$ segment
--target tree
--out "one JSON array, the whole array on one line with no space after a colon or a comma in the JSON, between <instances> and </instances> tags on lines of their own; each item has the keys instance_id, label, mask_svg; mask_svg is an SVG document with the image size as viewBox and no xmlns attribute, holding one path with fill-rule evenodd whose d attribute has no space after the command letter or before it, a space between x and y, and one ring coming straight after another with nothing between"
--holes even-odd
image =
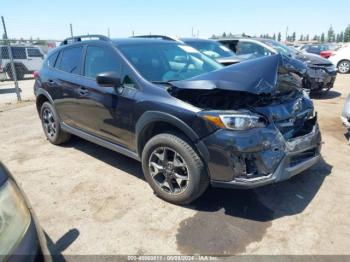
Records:
<instances>
[{"instance_id":1,"label":"tree","mask_svg":"<svg viewBox=\"0 0 350 262\"><path fill-rule=\"evenodd\" d=\"M339 38L337 42L343 42L344 38L344 33L342 30L339 35Z\"/></svg>"},{"instance_id":2,"label":"tree","mask_svg":"<svg viewBox=\"0 0 350 262\"><path fill-rule=\"evenodd\" d=\"M228 37L226 35L226 33L225 31L222 35L223 39L224 38Z\"/></svg>"},{"instance_id":3,"label":"tree","mask_svg":"<svg viewBox=\"0 0 350 262\"><path fill-rule=\"evenodd\" d=\"M276 40L276 34L274 32L273 36L273 40Z\"/></svg>"},{"instance_id":4,"label":"tree","mask_svg":"<svg viewBox=\"0 0 350 262\"><path fill-rule=\"evenodd\" d=\"M304 41L304 37L302 33L299 39L299 41Z\"/></svg>"},{"instance_id":5,"label":"tree","mask_svg":"<svg viewBox=\"0 0 350 262\"><path fill-rule=\"evenodd\" d=\"M306 41L309 41L310 39L309 34L307 34L306 37Z\"/></svg>"},{"instance_id":6,"label":"tree","mask_svg":"<svg viewBox=\"0 0 350 262\"><path fill-rule=\"evenodd\" d=\"M345 30L344 32L344 36L343 38L344 42L350 42L350 25L348 25Z\"/></svg>"},{"instance_id":7,"label":"tree","mask_svg":"<svg viewBox=\"0 0 350 262\"><path fill-rule=\"evenodd\" d=\"M328 31L327 36L327 41L330 42L334 42L335 40L335 35L332 25L331 25Z\"/></svg>"},{"instance_id":8,"label":"tree","mask_svg":"<svg viewBox=\"0 0 350 262\"><path fill-rule=\"evenodd\" d=\"M320 40L322 43L325 42L325 34L323 33L322 32Z\"/></svg>"},{"instance_id":9,"label":"tree","mask_svg":"<svg viewBox=\"0 0 350 262\"><path fill-rule=\"evenodd\" d=\"M293 32L292 38L292 42L295 42L296 40L296 32Z\"/></svg>"},{"instance_id":10,"label":"tree","mask_svg":"<svg viewBox=\"0 0 350 262\"><path fill-rule=\"evenodd\" d=\"M281 39L281 32L279 32L278 35L277 39L280 43Z\"/></svg>"}]
</instances>

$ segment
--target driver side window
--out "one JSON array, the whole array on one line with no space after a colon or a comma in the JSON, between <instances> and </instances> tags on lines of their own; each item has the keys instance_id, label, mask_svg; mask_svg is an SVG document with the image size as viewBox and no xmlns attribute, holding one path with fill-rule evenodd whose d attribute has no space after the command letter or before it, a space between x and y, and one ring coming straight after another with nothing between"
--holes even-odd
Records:
<instances>
[{"instance_id":1,"label":"driver side window","mask_svg":"<svg viewBox=\"0 0 350 262\"><path fill-rule=\"evenodd\" d=\"M103 72L112 71L116 72L120 74L121 70L121 64L119 59L115 53L112 50L101 47L95 46L88 46L86 53L84 71L84 76L95 79L96 75Z\"/></svg>"}]
</instances>

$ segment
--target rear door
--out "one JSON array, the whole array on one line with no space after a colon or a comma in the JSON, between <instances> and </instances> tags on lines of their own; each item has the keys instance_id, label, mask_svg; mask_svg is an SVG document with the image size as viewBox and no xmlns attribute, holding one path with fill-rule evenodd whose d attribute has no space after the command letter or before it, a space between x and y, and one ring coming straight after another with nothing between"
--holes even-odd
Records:
<instances>
[{"instance_id":1,"label":"rear door","mask_svg":"<svg viewBox=\"0 0 350 262\"><path fill-rule=\"evenodd\" d=\"M50 88L55 104L56 109L62 121L70 126L78 128L83 128L82 124L79 119L81 118L82 112L80 97L80 93L82 89L81 83L83 79L81 72L83 61L83 56L84 44L76 45L61 50L55 65L55 69L47 80L47 84Z\"/></svg>"},{"instance_id":2,"label":"rear door","mask_svg":"<svg viewBox=\"0 0 350 262\"><path fill-rule=\"evenodd\" d=\"M31 48L26 48L27 54L27 69L30 71L35 71L40 70L41 67L44 59L44 56L38 48L30 47Z\"/></svg>"}]
</instances>

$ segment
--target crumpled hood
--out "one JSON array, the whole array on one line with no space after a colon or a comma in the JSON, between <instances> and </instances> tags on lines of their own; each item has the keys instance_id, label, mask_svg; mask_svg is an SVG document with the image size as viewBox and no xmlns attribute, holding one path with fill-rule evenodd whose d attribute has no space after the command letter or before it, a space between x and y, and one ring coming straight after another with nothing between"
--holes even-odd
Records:
<instances>
[{"instance_id":1,"label":"crumpled hood","mask_svg":"<svg viewBox=\"0 0 350 262\"><path fill-rule=\"evenodd\" d=\"M217 58L216 61L224 65L230 65L245 61L246 60L251 59L253 58L251 54L247 54L249 55L239 55L228 57Z\"/></svg>"},{"instance_id":2,"label":"crumpled hood","mask_svg":"<svg viewBox=\"0 0 350 262\"><path fill-rule=\"evenodd\" d=\"M238 63L243 61L246 60L237 56L232 56L230 57L226 57L216 58L215 60L219 63L225 65L229 65Z\"/></svg>"},{"instance_id":3,"label":"crumpled hood","mask_svg":"<svg viewBox=\"0 0 350 262\"><path fill-rule=\"evenodd\" d=\"M305 65L301 62L279 54L246 61L204 74L185 80L171 82L175 88L186 89L195 89L206 90L219 89L233 91L249 92L255 94L265 94L278 93L280 85L295 88L301 87L301 81L297 81L295 77L291 77L290 73L292 72L300 76L304 75L307 69Z\"/></svg>"},{"instance_id":4,"label":"crumpled hood","mask_svg":"<svg viewBox=\"0 0 350 262\"><path fill-rule=\"evenodd\" d=\"M315 54L305 53L301 53L297 55L296 56L295 58L304 62L308 65L329 65L332 63L327 59L323 58L320 56Z\"/></svg>"}]
</instances>

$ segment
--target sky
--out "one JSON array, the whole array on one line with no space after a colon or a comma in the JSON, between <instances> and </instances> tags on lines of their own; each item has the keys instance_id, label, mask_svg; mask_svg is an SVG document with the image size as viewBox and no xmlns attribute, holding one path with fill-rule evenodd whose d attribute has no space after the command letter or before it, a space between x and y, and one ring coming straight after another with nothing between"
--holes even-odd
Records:
<instances>
[{"instance_id":1,"label":"sky","mask_svg":"<svg viewBox=\"0 0 350 262\"><path fill-rule=\"evenodd\" d=\"M192 32L202 38L206 38L216 34L228 33L239 34L244 33L249 35L272 34L280 32L285 36L287 25L290 35L295 31L298 36L302 34L311 36L326 32L331 24L336 32L343 30L350 22L350 0L325 1L305 0L284 1L272 0L186 0L100 0L96 1L68 0L53 1L43 0L22 1L18 0L2 0L0 6L0 15L4 16L9 38L35 38L60 40L70 35L70 28L68 24L72 23L74 35L97 33L107 35L109 30L111 37L126 37L132 35L133 31L135 35L148 34L163 34L181 37L191 36Z\"/></svg>"}]
</instances>

